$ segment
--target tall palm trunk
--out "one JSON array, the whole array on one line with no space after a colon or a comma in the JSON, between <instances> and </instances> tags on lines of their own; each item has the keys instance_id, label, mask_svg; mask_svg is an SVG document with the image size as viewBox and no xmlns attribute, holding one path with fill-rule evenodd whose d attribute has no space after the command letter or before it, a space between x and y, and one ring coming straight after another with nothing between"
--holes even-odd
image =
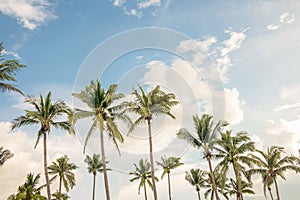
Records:
<instances>
[{"instance_id":1,"label":"tall palm trunk","mask_svg":"<svg viewBox=\"0 0 300 200\"><path fill-rule=\"evenodd\" d=\"M201 190L197 190L198 198L198 200L201 200L200 191Z\"/></svg>"},{"instance_id":2,"label":"tall palm trunk","mask_svg":"<svg viewBox=\"0 0 300 200\"><path fill-rule=\"evenodd\" d=\"M272 200L274 199L272 193L271 188L269 186L268 188L271 199Z\"/></svg>"},{"instance_id":3,"label":"tall palm trunk","mask_svg":"<svg viewBox=\"0 0 300 200\"><path fill-rule=\"evenodd\" d=\"M109 189L108 178L106 164L105 150L104 145L104 138L103 133L100 129L100 140L101 150L101 154L103 166L104 181L106 196L106 200L110 200L110 193Z\"/></svg>"},{"instance_id":4,"label":"tall palm trunk","mask_svg":"<svg viewBox=\"0 0 300 200\"><path fill-rule=\"evenodd\" d=\"M59 180L59 193L61 196L61 192L62 182L62 177L60 177Z\"/></svg>"},{"instance_id":5,"label":"tall palm trunk","mask_svg":"<svg viewBox=\"0 0 300 200\"><path fill-rule=\"evenodd\" d=\"M241 189L241 184L240 177L235 164L235 161L233 161L232 164L234 171L236 179L237 193L237 200L243 200L243 197Z\"/></svg>"},{"instance_id":6,"label":"tall palm trunk","mask_svg":"<svg viewBox=\"0 0 300 200\"><path fill-rule=\"evenodd\" d=\"M44 157L44 167L45 175L46 183L47 195L47 199L50 200L51 200L50 184L49 181L48 170L47 165L48 167L47 162L47 135L46 131L43 131L43 137L44 153L43 151Z\"/></svg>"},{"instance_id":7,"label":"tall palm trunk","mask_svg":"<svg viewBox=\"0 0 300 200\"><path fill-rule=\"evenodd\" d=\"M149 140L149 144L150 158L151 170L151 174L153 189L154 196L154 200L158 200L156 187L155 180L154 168L153 151L152 141L151 124L151 119L147 119L148 125Z\"/></svg>"},{"instance_id":8,"label":"tall palm trunk","mask_svg":"<svg viewBox=\"0 0 300 200\"><path fill-rule=\"evenodd\" d=\"M147 194L146 183L144 183L144 190L145 200L147 200Z\"/></svg>"},{"instance_id":9,"label":"tall palm trunk","mask_svg":"<svg viewBox=\"0 0 300 200\"><path fill-rule=\"evenodd\" d=\"M276 190L277 200L280 200L279 190L276 178L275 176L274 181Z\"/></svg>"},{"instance_id":10,"label":"tall palm trunk","mask_svg":"<svg viewBox=\"0 0 300 200\"><path fill-rule=\"evenodd\" d=\"M92 200L96 199L95 198L95 191L96 177L96 173L93 173L93 187Z\"/></svg>"},{"instance_id":11,"label":"tall palm trunk","mask_svg":"<svg viewBox=\"0 0 300 200\"><path fill-rule=\"evenodd\" d=\"M171 200L171 187L170 176L170 172L168 172L168 186L169 196L169 200Z\"/></svg>"},{"instance_id":12,"label":"tall palm trunk","mask_svg":"<svg viewBox=\"0 0 300 200\"><path fill-rule=\"evenodd\" d=\"M219 200L217 187L216 185L215 178L213 172L211 161L211 160L210 156L206 156L207 161L209 165L210 174L212 181L213 187L215 194L217 200Z\"/></svg>"}]
</instances>

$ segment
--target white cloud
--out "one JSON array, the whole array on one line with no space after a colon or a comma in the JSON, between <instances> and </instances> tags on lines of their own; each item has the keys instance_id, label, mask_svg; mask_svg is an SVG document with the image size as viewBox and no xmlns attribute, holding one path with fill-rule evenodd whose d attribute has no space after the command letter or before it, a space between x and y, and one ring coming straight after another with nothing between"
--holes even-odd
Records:
<instances>
[{"instance_id":1,"label":"white cloud","mask_svg":"<svg viewBox=\"0 0 300 200\"><path fill-rule=\"evenodd\" d=\"M290 24L294 22L295 20L295 15L292 13L285 12L287 13L283 13L280 17L280 22L283 23Z\"/></svg>"},{"instance_id":2,"label":"white cloud","mask_svg":"<svg viewBox=\"0 0 300 200\"><path fill-rule=\"evenodd\" d=\"M118 7L123 5L126 1L127 0L115 0L113 3L113 5Z\"/></svg>"},{"instance_id":3,"label":"white cloud","mask_svg":"<svg viewBox=\"0 0 300 200\"><path fill-rule=\"evenodd\" d=\"M10 122L0 122L0 138L1 144L5 149L9 149L15 155L10 159L0 168L0 179L5 181L0 181L0 189L1 187L0 199L6 199L11 194L16 192L18 186L25 182L26 174L31 172L36 174L41 173L41 179L40 184L44 183L43 156L42 140L35 150L34 146L36 139L36 130L33 130L29 135L19 129L15 131L10 131ZM61 133L53 130L50 137L48 137L48 164L49 164L56 159L58 155L67 155L70 157L70 161L76 163L82 162L83 158L81 145L78 141L75 136L71 136L67 134L55 135L55 133ZM76 170L76 180L79 181L82 177L82 173ZM55 189L57 185L53 185L53 190Z\"/></svg>"},{"instance_id":4,"label":"white cloud","mask_svg":"<svg viewBox=\"0 0 300 200\"><path fill-rule=\"evenodd\" d=\"M217 42L217 38L215 37L208 37L203 40L199 41L200 40L193 40L193 39L181 41L176 50L179 52L187 52L192 51L196 52L197 51L201 51L208 52L213 44Z\"/></svg>"},{"instance_id":5,"label":"white cloud","mask_svg":"<svg viewBox=\"0 0 300 200\"><path fill-rule=\"evenodd\" d=\"M17 20L17 22L27 29L32 30L36 29L39 25L45 24L46 21L57 18L57 17L53 12L51 9L52 5L48 0L33 0L35 1L27 0L10 0L8 1L4 0L0 0L0 11L2 14L7 15Z\"/></svg>"},{"instance_id":6,"label":"white cloud","mask_svg":"<svg viewBox=\"0 0 300 200\"><path fill-rule=\"evenodd\" d=\"M275 30L279 29L282 25L287 24L293 24L291 23L295 22L296 19L294 14L292 13L287 12L283 13L281 16L280 14L279 21L280 23L276 25L272 24L268 25L267 28L267 29L271 30Z\"/></svg>"},{"instance_id":7,"label":"white cloud","mask_svg":"<svg viewBox=\"0 0 300 200\"><path fill-rule=\"evenodd\" d=\"M139 3L138 2L138 7L139 9L143 9L153 6L159 6L161 5L161 1L159 0L145 0L147 1L143 1Z\"/></svg>"},{"instance_id":8,"label":"white cloud","mask_svg":"<svg viewBox=\"0 0 300 200\"><path fill-rule=\"evenodd\" d=\"M282 111L294 108L299 108L300 106L300 102L296 102L298 103L287 104L280 106L274 109L274 111L279 112L277 111Z\"/></svg>"},{"instance_id":9,"label":"white cloud","mask_svg":"<svg viewBox=\"0 0 300 200\"><path fill-rule=\"evenodd\" d=\"M299 149L300 133L300 119L298 118L299 119L290 120L290 121L283 119L278 120L274 121L275 120L269 120L259 137L261 140L264 148L271 146L283 146L288 154L292 154L297 155L298 149Z\"/></svg>"},{"instance_id":10,"label":"white cloud","mask_svg":"<svg viewBox=\"0 0 300 200\"><path fill-rule=\"evenodd\" d=\"M230 30L232 29L226 30L225 29L225 33L229 33L230 37L230 38L221 43L223 43L225 47L224 46L221 50L221 56L224 56L230 53L231 51L236 50L240 48L242 43L246 38L245 32L250 28L246 28L248 29L245 29L241 32L237 32Z\"/></svg>"},{"instance_id":11,"label":"white cloud","mask_svg":"<svg viewBox=\"0 0 300 200\"><path fill-rule=\"evenodd\" d=\"M3 50L1 53L4 55L12 56L17 59L20 60L21 60L20 56L15 52Z\"/></svg>"},{"instance_id":12,"label":"white cloud","mask_svg":"<svg viewBox=\"0 0 300 200\"><path fill-rule=\"evenodd\" d=\"M280 28L281 25L275 25L271 24L267 26L267 29L272 30L278 30L276 29Z\"/></svg>"}]
</instances>

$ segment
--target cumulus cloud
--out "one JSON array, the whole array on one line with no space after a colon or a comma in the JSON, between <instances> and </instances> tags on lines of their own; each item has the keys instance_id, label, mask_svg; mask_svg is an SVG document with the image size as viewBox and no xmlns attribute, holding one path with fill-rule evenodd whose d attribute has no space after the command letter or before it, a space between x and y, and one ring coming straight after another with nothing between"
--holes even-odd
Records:
<instances>
[{"instance_id":1,"label":"cumulus cloud","mask_svg":"<svg viewBox=\"0 0 300 200\"><path fill-rule=\"evenodd\" d=\"M1 55L5 55L12 56L16 59L21 60L20 56L15 52L3 50L1 53L3 54Z\"/></svg>"},{"instance_id":2,"label":"cumulus cloud","mask_svg":"<svg viewBox=\"0 0 300 200\"><path fill-rule=\"evenodd\" d=\"M11 194L16 192L18 186L22 184L25 180L26 174L31 172L36 174L39 173L41 174L41 179L40 184L44 183L43 168L43 153L42 142L38 145L36 149L33 148L35 143L36 137L35 138L36 131L34 130L32 131L32 135L20 130L10 131L10 122L0 122L0 138L1 144L5 149L9 149L15 155L10 159L1 167L0 172L0 180L8 180L0 182L0 189L1 187L0 199L5 199ZM76 137L65 134L60 135L52 136L48 138L48 162L49 164L53 161L60 155L68 155L71 161L77 163L82 162L83 158L81 145L76 138ZM80 180L82 176L80 171L76 171L76 179ZM57 188L55 184L53 187ZM22 167L19 166L22 164Z\"/></svg>"},{"instance_id":3,"label":"cumulus cloud","mask_svg":"<svg viewBox=\"0 0 300 200\"><path fill-rule=\"evenodd\" d=\"M4 0L0 0L0 12L5 15L9 16L17 20L17 22L23 26L25 28L32 30L36 29L39 25L45 24L46 21L57 18L57 17L51 9L52 5L51 3L46 0L37 0L33 1L29 0L12 0L8 1Z\"/></svg>"},{"instance_id":4,"label":"cumulus cloud","mask_svg":"<svg viewBox=\"0 0 300 200\"><path fill-rule=\"evenodd\" d=\"M282 111L294 108L299 108L300 106L300 102L296 102L298 103L287 104L280 106L274 109L274 111L279 112L277 111Z\"/></svg>"},{"instance_id":5,"label":"cumulus cloud","mask_svg":"<svg viewBox=\"0 0 300 200\"><path fill-rule=\"evenodd\" d=\"M282 25L287 24L292 24L296 19L294 14L292 13L286 12L282 14L281 14L279 18L279 24L271 24L267 26L267 29L271 30L275 30L279 29Z\"/></svg>"}]
</instances>

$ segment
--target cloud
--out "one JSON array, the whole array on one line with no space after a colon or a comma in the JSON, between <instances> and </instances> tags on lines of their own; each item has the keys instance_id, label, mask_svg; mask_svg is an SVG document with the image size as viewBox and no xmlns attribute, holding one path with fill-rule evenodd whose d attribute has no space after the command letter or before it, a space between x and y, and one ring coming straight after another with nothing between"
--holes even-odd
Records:
<instances>
[{"instance_id":1,"label":"cloud","mask_svg":"<svg viewBox=\"0 0 300 200\"><path fill-rule=\"evenodd\" d=\"M20 56L15 52L3 50L1 53L4 55L12 56L16 59L21 60Z\"/></svg>"},{"instance_id":2,"label":"cloud","mask_svg":"<svg viewBox=\"0 0 300 200\"><path fill-rule=\"evenodd\" d=\"M131 16L142 17L145 10L150 8L151 7L160 7L161 5L161 0L146 0L135 2L129 2L125 0L114 0L113 3L114 6L121 8L123 12L127 15ZM156 17L156 13L152 11L151 14ZM169 3L168 1L167 4Z\"/></svg>"},{"instance_id":3,"label":"cloud","mask_svg":"<svg viewBox=\"0 0 300 200\"><path fill-rule=\"evenodd\" d=\"M159 6L161 5L161 1L159 0L145 0L147 1L143 1L139 3L138 2L138 7L139 9L143 9L153 6Z\"/></svg>"},{"instance_id":4,"label":"cloud","mask_svg":"<svg viewBox=\"0 0 300 200\"><path fill-rule=\"evenodd\" d=\"M292 24L296 19L294 14L292 13L286 12L282 14L281 14L279 18L279 21L280 23L276 25L272 24L268 25L267 28L269 30L275 30L279 29L282 25L287 24Z\"/></svg>"},{"instance_id":5,"label":"cloud","mask_svg":"<svg viewBox=\"0 0 300 200\"><path fill-rule=\"evenodd\" d=\"M287 104L280 106L274 109L274 111L279 112L277 111L282 111L294 108L299 108L300 106L300 102L296 102L298 103Z\"/></svg>"},{"instance_id":6,"label":"cloud","mask_svg":"<svg viewBox=\"0 0 300 200\"><path fill-rule=\"evenodd\" d=\"M39 26L44 24L49 20L56 19L57 17L51 9L52 5L48 0L33 0L35 1L27 0L12 0L8 1L4 0L0 0L0 12L5 15L9 16L17 20L17 22L23 26L25 28L32 30L36 29Z\"/></svg>"},{"instance_id":7,"label":"cloud","mask_svg":"<svg viewBox=\"0 0 300 200\"><path fill-rule=\"evenodd\" d=\"M10 131L10 122L0 122L0 138L1 144L5 149L9 149L15 155L3 165L0 170L0 179L5 181L0 181L0 189L1 187L0 199L6 199L11 194L16 192L18 186L25 182L26 174L31 172L36 174L41 173L41 179L40 184L44 183L43 168L43 155L42 140L39 144L36 149L33 148L36 140L35 136L36 130L32 130L32 134L28 134L25 132L18 129L14 131ZM71 162L78 163L82 162L83 158L81 145L75 137L67 134L56 135L55 133L62 133L59 131L54 131L54 128L48 139L48 164L49 164L56 159L58 155L68 155ZM76 180L80 181L82 176L82 172L76 170ZM53 184L53 189L58 187ZM19 167L21 163L22 167Z\"/></svg>"}]
</instances>

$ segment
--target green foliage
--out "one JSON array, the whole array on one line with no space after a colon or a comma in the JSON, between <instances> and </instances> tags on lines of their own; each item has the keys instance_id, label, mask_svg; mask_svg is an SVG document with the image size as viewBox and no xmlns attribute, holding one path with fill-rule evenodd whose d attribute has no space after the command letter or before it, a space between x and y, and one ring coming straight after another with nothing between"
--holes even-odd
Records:
<instances>
[{"instance_id":1,"label":"green foliage","mask_svg":"<svg viewBox=\"0 0 300 200\"><path fill-rule=\"evenodd\" d=\"M10 152L11 151L5 149L2 147L0 147L0 168L8 159L12 158L14 154Z\"/></svg>"},{"instance_id":2,"label":"green foliage","mask_svg":"<svg viewBox=\"0 0 300 200\"><path fill-rule=\"evenodd\" d=\"M21 64L16 60L6 60L3 56L4 47L3 49L3 44L1 41L0 46L0 90L3 94L3 92L14 91L19 93L23 95L22 91L18 89L15 85L14 85L10 83L15 82L17 81L15 77L14 77L21 69L26 67L25 65Z\"/></svg>"},{"instance_id":3,"label":"green foliage","mask_svg":"<svg viewBox=\"0 0 300 200\"><path fill-rule=\"evenodd\" d=\"M161 168L162 166L163 172L161 178L162 180L163 178L166 174L169 174L171 170L176 168L184 164L180 162L180 158L174 157L168 157L168 159L166 156L162 157L161 158L161 162L156 162Z\"/></svg>"},{"instance_id":4,"label":"green foliage","mask_svg":"<svg viewBox=\"0 0 300 200\"><path fill-rule=\"evenodd\" d=\"M74 170L78 168L75 164L71 163L69 163L69 159L67 155L66 155L59 158L48 167L49 173L50 175L54 175L55 176L51 179L54 180L57 178L59 178L59 192L61 195L61 190L62 182L64 187L67 192L71 189L76 185Z\"/></svg>"}]
</instances>

